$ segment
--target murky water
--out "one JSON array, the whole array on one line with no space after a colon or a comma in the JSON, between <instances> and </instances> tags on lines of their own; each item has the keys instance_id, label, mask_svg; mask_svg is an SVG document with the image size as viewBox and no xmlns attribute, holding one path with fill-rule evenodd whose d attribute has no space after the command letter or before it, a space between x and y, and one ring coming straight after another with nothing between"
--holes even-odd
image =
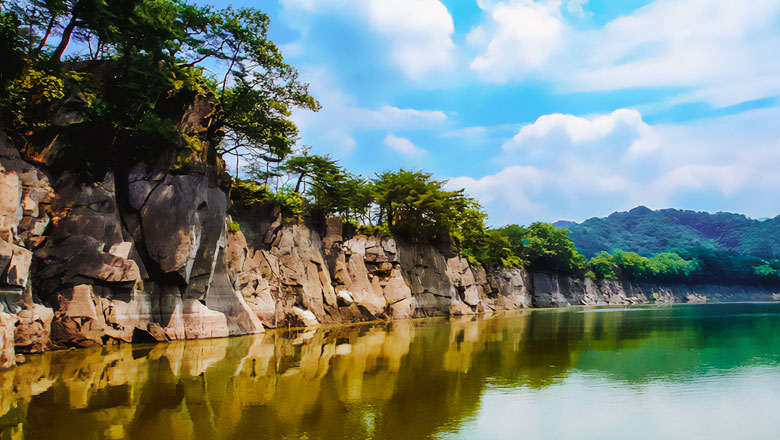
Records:
<instances>
[{"instance_id":1,"label":"murky water","mask_svg":"<svg viewBox=\"0 0 780 440\"><path fill-rule=\"evenodd\" d=\"M133 438L138 439L341 439L475 438L480 439L764 439L780 438L776 420L780 411L780 304L727 304L647 308L540 310L507 315L407 321L316 330L276 331L256 336L214 340L73 350L28 357L28 363L0 374L0 438L61 439Z\"/></svg>"}]
</instances>

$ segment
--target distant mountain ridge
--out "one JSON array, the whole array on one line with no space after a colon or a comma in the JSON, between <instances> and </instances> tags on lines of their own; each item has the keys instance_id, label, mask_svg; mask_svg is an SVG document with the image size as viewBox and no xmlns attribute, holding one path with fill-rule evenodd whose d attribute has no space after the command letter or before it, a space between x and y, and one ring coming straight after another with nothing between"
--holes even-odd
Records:
<instances>
[{"instance_id":1,"label":"distant mountain ridge","mask_svg":"<svg viewBox=\"0 0 780 440\"><path fill-rule=\"evenodd\" d=\"M673 209L652 210L642 205L626 212L615 212L604 218L591 218L580 223L561 221L554 223L558 227L565 227L571 231L570 236L576 247L588 258L602 251L612 252L618 250L633 251L645 257L672 249L702 247L764 257L780 257L780 216L769 219L755 220L740 214L720 212L714 214L705 212Z\"/></svg>"}]
</instances>

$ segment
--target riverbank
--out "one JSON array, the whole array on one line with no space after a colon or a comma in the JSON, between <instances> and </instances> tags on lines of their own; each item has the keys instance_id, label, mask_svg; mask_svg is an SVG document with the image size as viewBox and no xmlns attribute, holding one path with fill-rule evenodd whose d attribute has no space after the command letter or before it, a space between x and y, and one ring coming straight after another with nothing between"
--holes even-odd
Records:
<instances>
[{"instance_id":1,"label":"riverbank","mask_svg":"<svg viewBox=\"0 0 780 440\"><path fill-rule=\"evenodd\" d=\"M163 344L125 344L45 353L29 357L26 363L0 373L0 431L30 438L117 438L222 439L270 436L277 438L513 438L523 428L531 438L582 438L610 432L616 437L631 435L647 438L668 437L689 427L714 439L734 437L724 426L738 427L758 438L766 437L773 419L765 414L777 410L780 304L706 304L669 307L630 307L628 311L578 308L499 313L487 320L484 315L285 330L279 329L242 337L179 341ZM564 414L577 419L576 430L564 432L549 420ZM618 403L621 417L613 418L611 408ZM759 399L763 404L758 407L742 401Z\"/></svg>"},{"instance_id":2,"label":"riverbank","mask_svg":"<svg viewBox=\"0 0 780 440\"><path fill-rule=\"evenodd\" d=\"M557 273L532 273L522 268L504 267L490 271L462 256L452 243L411 242L387 235L361 235L333 217L321 225L308 218L284 217L278 204L268 203L236 209L218 179L219 164L205 155L184 171L139 164L106 175L100 183L82 183L66 172L53 180L42 164L27 160L0 135L0 262L4 264L0 288L0 368L14 366L16 354L37 353L60 347L84 347L107 344L213 338L258 333L270 328L440 316L470 315L484 312L575 305L668 303L716 301L767 301L778 297L778 291L758 286L678 285L639 284L612 280L599 281ZM205 117L195 105L183 117L189 122Z\"/></svg>"}]
</instances>

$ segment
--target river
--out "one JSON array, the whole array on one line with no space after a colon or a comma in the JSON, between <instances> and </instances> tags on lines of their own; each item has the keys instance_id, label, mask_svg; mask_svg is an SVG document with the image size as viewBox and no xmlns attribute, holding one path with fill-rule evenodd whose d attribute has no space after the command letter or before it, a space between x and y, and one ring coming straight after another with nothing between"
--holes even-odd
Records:
<instances>
[{"instance_id":1,"label":"river","mask_svg":"<svg viewBox=\"0 0 780 440\"><path fill-rule=\"evenodd\" d=\"M53 352L27 357L27 362L0 374L0 438L56 439L405 439L428 438L453 439L688 439L779 438L775 417L780 413L780 304L707 304L621 308L573 308L438 319L410 320L303 330L276 330L252 336L151 345L122 345Z\"/></svg>"}]
</instances>

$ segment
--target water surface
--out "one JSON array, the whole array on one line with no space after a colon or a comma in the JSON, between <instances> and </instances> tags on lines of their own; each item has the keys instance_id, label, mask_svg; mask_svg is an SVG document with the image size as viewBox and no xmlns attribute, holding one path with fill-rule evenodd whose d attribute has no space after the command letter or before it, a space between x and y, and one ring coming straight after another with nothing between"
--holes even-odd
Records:
<instances>
[{"instance_id":1,"label":"water surface","mask_svg":"<svg viewBox=\"0 0 780 440\"><path fill-rule=\"evenodd\" d=\"M780 411L780 304L718 304L640 308L540 310L489 316L402 321L314 330L272 331L257 336L151 345L126 345L64 351L28 357L27 363L0 374L0 438L56 439L254 439L413 439L417 438L556 439L775 439L779 437L776 418Z\"/></svg>"}]
</instances>

